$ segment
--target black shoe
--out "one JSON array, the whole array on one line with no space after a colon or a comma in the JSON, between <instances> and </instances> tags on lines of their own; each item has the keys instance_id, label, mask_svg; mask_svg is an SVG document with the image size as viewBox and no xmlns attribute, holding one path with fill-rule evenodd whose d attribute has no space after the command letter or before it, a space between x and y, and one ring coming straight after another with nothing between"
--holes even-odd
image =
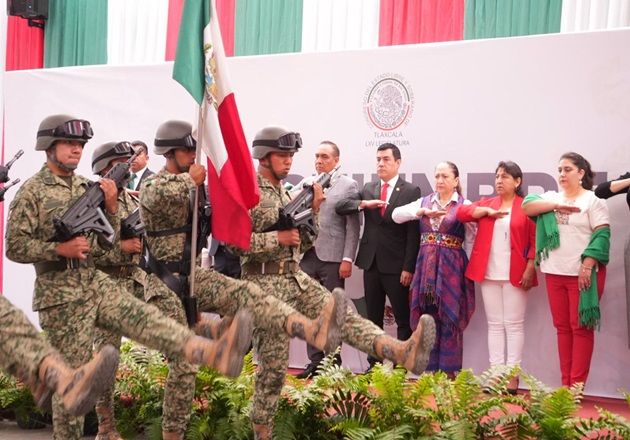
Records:
<instances>
[{"instance_id":1,"label":"black shoe","mask_svg":"<svg viewBox=\"0 0 630 440\"><path fill-rule=\"evenodd\" d=\"M320 373L316 370L319 366L319 364L310 363L305 367L304 371L300 373L295 375L296 378L301 379L307 379L318 375Z\"/></svg>"},{"instance_id":2,"label":"black shoe","mask_svg":"<svg viewBox=\"0 0 630 440\"><path fill-rule=\"evenodd\" d=\"M369 365L367 369L362 373L360 374L363 375L367 375L371 374L373 369L375 365L374 363L369 363Z\"/></svg>"}]
</instances>

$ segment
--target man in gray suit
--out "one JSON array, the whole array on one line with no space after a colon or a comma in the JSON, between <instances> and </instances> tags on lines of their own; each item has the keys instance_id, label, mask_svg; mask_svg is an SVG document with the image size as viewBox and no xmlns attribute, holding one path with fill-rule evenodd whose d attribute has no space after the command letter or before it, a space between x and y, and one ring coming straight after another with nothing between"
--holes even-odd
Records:
<instances>
[{"instance_id":1,"label":"man in gray suit","mask_svg":"<svg viewBox=\"0 0 630 440\"><path fill-rule=\"evenodd\" d=\"M345 279L350 277L352 273L352 267L358 245L360 224L358 211L354 215L342 216L336 215L335 206L338 201L350 195L358 197L359 191L357 182L347 176L337 173L333 179L331 186L325 193L326 197L320 207L319 217L320 225L319 234L313 247L304 254L300 264L301 269L311 277L318 281L330 291L338 287L345 288ZM317 174L324 173L330 173L339 164L340 152L337 145L329 141L323 141L319 146L315 155L315 166ZM306 378L317 375L317 369L324 356L323 352L307 344L307 351L310 362L302 373L297 374L297 378ZM301 188L303 184L313 182L314 176L305 179L295 187ZM341 364L341 355L337 356L336 363Z\"/></svg>"}]
</instances>

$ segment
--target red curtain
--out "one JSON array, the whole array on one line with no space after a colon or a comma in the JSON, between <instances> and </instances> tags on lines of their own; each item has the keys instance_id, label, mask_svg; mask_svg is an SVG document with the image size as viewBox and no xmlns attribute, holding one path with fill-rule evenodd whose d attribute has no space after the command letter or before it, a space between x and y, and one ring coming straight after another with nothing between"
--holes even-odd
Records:
<instances>
[{"instance_id":1,"label":"red curtain","mask_svg":"<svg viewBox=\"0 0 630 440\"><path fill-rule=\"evenodd\" d=\"M385 46L459 40L463 39L464 13L464 0L380 0L379 46Z\"/></svg>"},{"instance_id":2,"label":"red curtain","mask_svg":"<svg viewBox=\"0 0 630 440\"><path fill-rule=\"evenodd\" d=\"M233 56L234 52L234 21L236 0L216 0L216 5L220 28L226 56ZM165 60L170 61L174 60L176 52L178 36L184 0L170 0L169 5Z\"/></svg>"},{"instance_id":3,"label":"red curtain","mask_svg":"<svg viewBox=\"0 0 630 440\"><path fill-rule=\"evenodd\" d=\"M37 27L29 27L27 20L19 17L9 16L7 22L6 72L7 71L43 68L44 36L44 30Z\"/></svg>"},{"instance_id":4,"label":"red curtain","mask_svg":"<svg viewBox=\"0 0 630 440\"><path fill-rule=\"evenodd\" d=\"M221 34L226 56L230 57L234 55L235 16L236 0L217 0L216 6L220 29L221 29Z\"/></svg>"},{"instance_id":5,"label":"red curtain","mask_svg":"<svg viewBox=\"0 0 630 440\"><path fill-rule=\"evenodd\" d=\"M184 0L170 0L169 3L167 28L165 61L173 61L175 57L180 24L183 8Z\"/></svg>"}]
</instances>

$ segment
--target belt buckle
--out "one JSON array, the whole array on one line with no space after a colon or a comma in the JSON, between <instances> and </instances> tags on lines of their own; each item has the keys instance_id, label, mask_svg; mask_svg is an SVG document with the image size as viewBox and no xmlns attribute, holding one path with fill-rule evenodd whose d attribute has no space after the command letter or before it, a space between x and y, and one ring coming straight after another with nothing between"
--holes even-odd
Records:
<instances>
[{"instance_id":1,"label":"belt buckle","mask_svg":"<svg viewBox=\"0 0 630 440\"><path fill-rule=\"evenodd\" d=\"M278 274L284 274L284 269L285 261L281 261L280 263L279 261L279 269ZM288 271L288 268L287 269Z\"/></svg>"},{"instance_id":2,"label":"belt buckle","mask_svg":"<svg viewBox=\"0 0 630 440\"><path fill-rule=\"evenodd\" d=\"M266 266L265 268L266 264L264 261L262 264L261 262L261 270L260 274L265 274L266 272Z\"/></svg>"},{"instance_id":3,"label":"belt buckle","mask_svg":"<svg viewBox=\"0 0 630 440\"><path fill-rule=\"evenodd\" d=\"M126 278L127 276L127 266L120 266L119 271L119 278Z\"/></svg>"}]
</instances>

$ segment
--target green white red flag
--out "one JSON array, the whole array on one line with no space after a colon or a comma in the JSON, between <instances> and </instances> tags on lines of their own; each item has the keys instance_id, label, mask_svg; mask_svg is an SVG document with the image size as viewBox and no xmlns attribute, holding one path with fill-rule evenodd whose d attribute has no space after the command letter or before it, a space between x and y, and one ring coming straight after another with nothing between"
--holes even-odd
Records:
<instances>
[{"instance_id":1,"label":"green white red flag","mask_svg":"<svg viewBox=\"0 0 630 440\"><path fill-rule=\"evenodd\" d=\"M214 238L249 250L252 225L248 210L259 204L260 193L252 159L242 127L235 100L229 80L226 58L219 28L214 0L186 0L183 9L173 73L173 78L185 87L201 107L200 125L197 129L197 141L208 158L209 197L213 208L212 233Z\"/></svg>"}]
</instances>

